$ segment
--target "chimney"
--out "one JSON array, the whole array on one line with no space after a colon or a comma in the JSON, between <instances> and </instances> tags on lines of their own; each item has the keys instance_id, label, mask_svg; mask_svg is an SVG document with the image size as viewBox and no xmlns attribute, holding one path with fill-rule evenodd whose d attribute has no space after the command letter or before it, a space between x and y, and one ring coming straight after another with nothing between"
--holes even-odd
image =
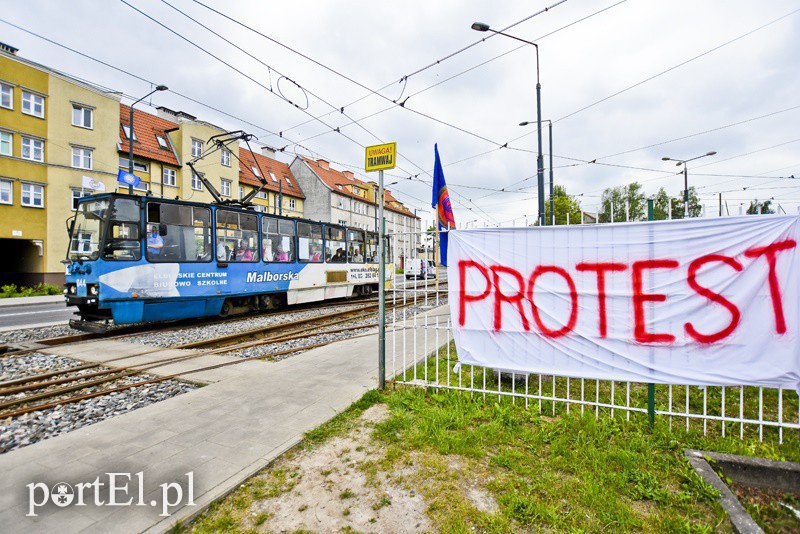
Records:
<instances>
[{"instance_id":1,"label":"chimney","mask_svg":"<svg viewBox=\"0 0 800 534\"><path fill-rule=\"evenodd\" d=\"M1 50L12 55L16 55L18 48L16 48L5 43L0 42L0 50Z\"/></svg>"},{"instance_id":2,"label":"chimney","mask_svg":"<svg viewBox=\"0 0 800 534\"><path fill-rule=\"evenodd\" d=\"M318 158L317 162L321 168L325 169L329 169L329 162L325 160L319 159Z\"/></svg>"},{"instance_id":3,"label":"chimney","mask_svg":"<svg viewBox=\"0 0 800 534\"><path fill-rule=\"evenodd\" d=\"M156 107L158 117L169 120L175 122L185 122L186 120L191 121L196 120L196 117L192 115L182 111L175 111L171 109L167 108L163 106Z\"/></svg>"},{"instance_id":4,"label":"chimney","mask_svg":"<svg viewBox=\"0 0 800 534\"><path fill-rule=\"evenodd\" d=\"M349 180L354 181L354 174L352 171L346 170L342 172Z\"/></svg>"},{"instance_id":5,"label":"chimney","mask_svg":"<svg viewBox=\"0 0 800 534\"><path fill-rule=\"evenodd\" d=\"M276 155L276 152L274 148L266 145L262 146L261 151L262 155L270 158L275 159Z\"/></svg>"}]
</instances>

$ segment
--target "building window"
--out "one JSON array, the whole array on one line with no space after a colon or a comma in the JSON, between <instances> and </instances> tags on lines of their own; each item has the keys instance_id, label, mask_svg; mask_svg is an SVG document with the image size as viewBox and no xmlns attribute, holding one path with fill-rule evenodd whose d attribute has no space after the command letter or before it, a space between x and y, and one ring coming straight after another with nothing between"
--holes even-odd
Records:
<instances>
[{"instance_id":1,"label":"building window","mask_svg":"<svg viewBox=\"0 0 800 534\"><path fill-rule=\"evenodd\" d=\"M244 197L244 188L243 186L239 186L238 188L239 194L239 200L242 200Z\"/></svg>"},{"instance_id":2,"label":"building window","mask_svg":"<svg viewBox=\"0 0 800 534\"><path fill-rule=\"evenodd\" d=\"M346 226L347 225L347 221L343 220L339 220L338 223L338 224L342 226Z\"/></svg>"},{"instance_id":3,"label":"building window","mask_svg":"<svg viewBox=\"0 0 800 534\"><path fill-rule=\"evenodd\" d=\"M289 209L291 210L295 210L296 208L296 201L294 198L290 198L289 201Z\"/></svg>"},{"instance_id":4,"label":"building window","mask_svg":"<svg viewBox=\"0 0 800 534\"><path fill-rule=\"evenodd\" d=\"M0 204L13 204L13 185L11 181L7 180L0 180Z\"/></svg>"},{"instance_id":5,"label":"building window","mask_svg":"<svg viewBox=\"0 0 800 534\"><path fill-rule=\"evenodd\" d=\"M21 202L22 206L32 207L36 207L40 208L44 207L43 194L44 186L26 183L22 183L21 194L22 199Z\"/></svg>"},{"instance_id":6,"label":"building window","mask_svg":"<svg viewBox=\"0 0 800 534\"><path fill-rule=\"evenodd\" d=\"M77 168L91 170L92 168L92 150L87 148L73 147L72 150L72 167Z\"/></svg>"},{"instance_id":7,"label":"building window","mask_svg":"<svg viewBox=\"0 0 800 534\"><path fill-rule=\"evenodd\" d=\"M9 109L13 109L13 87L6 84L0 83L0 107Z\"/></svg>"},{"instance_id":8,"label":"building window","mask_svg":"<svg viewBox=\"0 0 800 534\"><path fill-rule=\"evenodd\" d=\"M221 152L221 163L222 165L230 167L231 166L230 161L231 152L226 149L222 149Z\"/></svg>"},{"instance_id":9,"label":"building window","mask_svg":"<svg viewBox=\"0 0 800 534\"><path fill-rule=\"evenodd\" d=\"M22 112L26 114L32 115L40 118L44 118L44 99L42 96L24 91L22 91Z\"/></svg>"},{"instance_id":10,"label":"building window","mask_svg":"<svg viewBox=\"0 0 800 534\"><path fill-rule=\"evenodd\" d=\"M273 181L273 182L277 183L278 181L276 177L272 171L268 171L268 172L270 176Z\"/></svg>"},{"instance_id":11,"label":"building window","mask_svg":"<svg viewBox=\"0 0 800 534\"><path fill-rule=\"evenodd\" d=\"M123 124L122 126L124 135L126 139L130 139L131 137L131 130L129 125L125 125ZM134 141L138 141L134 130L133 135L133 139Z\"/></svg>"},{"instance_id":12,"label":"building window","mask_svg":"<svg viewBox=\"0 0 800 534\"><path fill-rule=\"evenodd\" d=\"M93 129L93 110L90 108L74 104L72 105L72 125L90 129Z\"/></svg>"},{"instance_id":13,"label":"building window","mask_svg":"<svg viewBox=\"0 0 800 534\"><path fill-rule=\"evenodd\" d=\"M169 186L176 186L176 171L173 169L164 167L162 174L162 184Z\"/></svg>"},{"instance_id":14,"label":"building window","mask_svg":"<svg viewBox=\"0 0 800 534\"><path fill-rule=\"evenodd\" d=\"M257 167L255 166L251 166L251 169L255 176L260 177L262 176L260 174Z\"/></svg>"},{"instance_id":15,"label":"building window","mask_svg":"<svg viewBox=\"0 0 800 534\"><path fill-rule=\"evenodd\" d=\"M133 166L134 171L148 172L149 168L149 164L136 161L134 159ZM119 157L119 167L127 170L129 167L129 158L125 157Z\"/></svg>"},{"instance_id":16,"label":"building window","mask_svg":"<svg viewBox=\"0 0 800 534\"><path fill-rule=\"evenodd\" d=\"M159 147L163 149L169 150L169 147L166 140L163 136L157 135L154 136L156 137Z\"/></svg>"},{"instance_id":17,"label":"building window","mask_svg":"<svg viewBox=\"0 0 800 534\"><path fill-rule=\"evenodd\" d=\"M230 197L231 195L231 185L232 181L231 180L221 179L221 195L223 196Z\"/></svg>"},{"instance_id":18,"label":"building window","mask_svg":"<svg viewBox=\"0 0 800 534\"><path fill-rule=\"evenodd\" d=\"M78 211L78 200L83 197L92 195L92 191L85 191L78 189L72 189L71 194L72 192L72 200L71 207L72 211Z\"/></svg>"},{"instance_id":19,"label":"building window","mask_svg":"<svg viewBox=\"0 0 800 534\"><path fill-rule=\"evenodd\" d=\"M5 155L9 156L12 155L12 146L13 134L6 132L0 132L0 155Z\"/></svg>"},{"instance_id":20,"label":"building window","mask_svg":"<svg viewBox=\"0 0 800 534\"><path fill-rule=\"evenodd\" d=\"M284 174L283 176L285 179L287 183L291 188L292 184L292 183L287 175Z\"/></svg>"},{"instance_id":21,"label":"building window","mask_svg":"<svg viewBox=\"0 0 800 534\"><path fill-rule=\"evenodd\" d=\"M26 159L40 162L44 161L43 155L44 153L44 141L26 137L22 137L22 150L21 154L23 159Z\"/></svg>"},{"instance_id":22,"label":"building window","mask_svg":"<svg viewBox=\"0 0 800 534\"><path fill-rule=\"evenodd\" d=\"M140 181L139 185L134 186L134 190L146 192L149 190L149 182L144 181Z\"/></svg>"},{"instance_id":23,"label":"building window","mask_svg":"<svg viewBox=\"0 0 800 534\"><path fill-rule=\"evenodd\" d=\"M258 198L264 199L268 199L268 194L266 191L262 190L256 194L257 199Z\"/></svg>"},{"instance_id":24,"label":"building window","mask_svg":"<svg viewBox=\"0 0 800 534\"><path fill-rule=\"evenodd\" d=\"M191 183L191 187L193 190L202 191L203 187L202 186L202 182L197 174L193 173Z\"/></svg>"},{"instance_id":25,"label":"building window","mask_svg":"<svg viewBox=\"0 0 800 534\"><path fill-rule=\"evenodd\" d=\"M192 157L200 157L202 153L203 149L203 142L199 140L194 139L192 140L191 151Z\"/></svg>"}]
</instances>

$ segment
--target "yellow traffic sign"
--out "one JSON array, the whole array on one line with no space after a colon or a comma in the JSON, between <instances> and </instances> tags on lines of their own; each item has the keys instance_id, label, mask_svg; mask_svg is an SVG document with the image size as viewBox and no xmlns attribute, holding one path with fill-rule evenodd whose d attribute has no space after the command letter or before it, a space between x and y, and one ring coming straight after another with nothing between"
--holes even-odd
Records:
<instances>
[{"instance_id":1,"label":"yellow traffic sign","mask_svg":"<svg viewBox=\"0 0 800 534\"><path fill-rule=\"evenodd\" d=\"M368 172L394 168L396 159L396 142L366 147L365 158L365 171Z\"/></svg>"}]
</instances>

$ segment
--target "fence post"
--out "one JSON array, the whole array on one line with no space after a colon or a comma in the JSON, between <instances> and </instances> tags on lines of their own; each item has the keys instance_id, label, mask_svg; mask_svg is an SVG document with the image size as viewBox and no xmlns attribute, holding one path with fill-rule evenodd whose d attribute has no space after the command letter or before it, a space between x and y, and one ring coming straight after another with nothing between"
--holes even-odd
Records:
<instances>
[{"instance_id":1,"label":"fence post","mask_svg":"<svg viewBox=\"0 0 800 534\"><path fill-rule=\"evenodd\" d=\"M649 421L651 425L654 425L655 419L655 387L654 383L648 383L647 387L648 395L648 404L647 408ZM648 209L647 214L648 221L654 221L654 199L650 198L647 202Z\"/></svg>"}]
</instances>

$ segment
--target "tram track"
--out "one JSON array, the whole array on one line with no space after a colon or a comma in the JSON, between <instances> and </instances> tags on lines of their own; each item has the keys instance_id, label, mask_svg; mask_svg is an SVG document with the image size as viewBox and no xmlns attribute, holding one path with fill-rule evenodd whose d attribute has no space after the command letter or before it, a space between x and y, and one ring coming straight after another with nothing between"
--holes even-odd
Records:
<instances>
[{"instance_id":1,"label":"tram track","mask_svg":"<svg viewBox=\"0 0 800 534\"><path fill-rule=\"evenodd\" d=\"M293 321L275 324L214 338L172 346L176 349L195 349L203 347L211 347L197 353L172 357L147 364L104 369L77 376L67 376L77 372L98 368L126 359L165 350L162 346L149 351L98 362L86 363L66 370L26 376L0 382L0 398L35 391L42 391L0 402L0 420L17 417L29 413L48 409L163 381L182 378L187 375L249 361L269 359L301 352L333 343L339 339L315 343L248 357L239 357L233 361L196 368L84 394L68 396L45 402L35 403L143 374L156 368L204 356L224 354L256 347L375 327L378 323L372 323L348 327L330 328L374 316L378 308L377 303L356 308ZM415 298L404 303L396 302L387 302L387 311L421 304L421 298Z\"/></svg>"},{"instance_id":2,"label":"tram track","mask_svg":"<svg viewBox=\"0 0 800 534\"><path fill-rule=\"evenodd\" d=\"M20 343L7 343L0 345L0 358L8 356L18 356L33 352L44 347L53 347L100 339L117 339L154 332L165 332L209 326L213 326L261 317L276 316L304 311L357 305L364 302L377 301L375 297L352 298L342 302L338 301L329 304L309 303L276 310L262 311L222 318L218 317L197 319L190 319L172 322L165 325L161 323L150 323L116 327L105 333L91 333L87 332L28 341ZM28 345L33 347L16 348L20 345Z\"/></svg>"}]
</instances>

